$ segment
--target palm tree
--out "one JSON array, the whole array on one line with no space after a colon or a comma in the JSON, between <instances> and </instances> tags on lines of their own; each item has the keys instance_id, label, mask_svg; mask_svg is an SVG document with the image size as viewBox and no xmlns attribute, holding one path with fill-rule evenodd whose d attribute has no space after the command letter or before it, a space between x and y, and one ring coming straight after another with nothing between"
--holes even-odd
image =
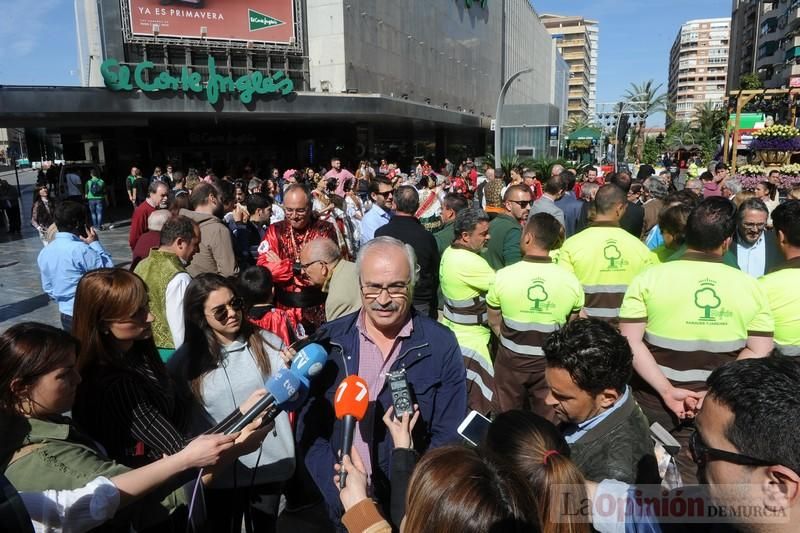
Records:
<instances>
[{"instance_id":1,"label":"palm tree","mask_svg":"<svg viewBox=\"0 0 800 533\"><path fill-rule=\"evenodd\" d=\"M721 137L725 129L728 119L728 114L727 110L706 101L705 103L696 107L693 124L697 131L697 141L703 148L703 153L704 157L710 159L716 151L719 146Z\"/></svg>"},{"instance_id":2,"label":"palm tree","mask_svg":"<svg viewBox=\"0 0 800 533\"><path fill-rule=\"evenodd\" d=\"M671 150L674 150L682 146L688 146L696 143L697 139L696 131L689 122L682 121L678 121L672 123L665 133L664 145Z\"/></svg>"},{"instance_id":3,"label":"palm tree","mask_svg":"<svg viewBox=\"0 0 800 533\"><path fill-rule=\"evenodd\" d=\"M588 118L584 116L572 116L565 125L565 133L570 134L576 131L586 128L591 128L598 127L593 121Z\"/></svg>"},{"instance_id":4,"label":"palm tree","mask_svg":"<svg viewBox=\"0 0 800 533\"><path fill-rule=\"evenodd\" d=\"M643 150L644 140L644 131L647 117L657 113L666 112L667 96L664 92L660 92L663 84L656 85L652 79L640 84L631 83L630 87L624 96L627 102L631 103L635 103L636 112L642 116L636 131L635 136L637 140L637 157L641 159Z\"/></svg>"}]
</instances>

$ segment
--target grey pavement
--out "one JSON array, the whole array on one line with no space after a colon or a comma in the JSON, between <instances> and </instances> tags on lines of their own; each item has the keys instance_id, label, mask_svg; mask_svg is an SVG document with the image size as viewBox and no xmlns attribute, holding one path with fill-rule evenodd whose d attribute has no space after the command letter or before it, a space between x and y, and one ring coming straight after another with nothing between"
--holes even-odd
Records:
<instances>
[{"instance_id":1,"label":"grey pavement","mask_svg":"<svg viewBox=\"0 0 800 533\"><path fill-rule=\"evenodd\" d=\"M36 178L36 171L20 171L20 179L23 200L22 217L22 236L8 235L5 228L0 228L0 333L18 323L29 321L37 321L60 327L59 311L56 304L49 299L42 289L37 260L42 245L37 232L30 224L30 217L33 188ZM127 267L130 263L131 253L127 242L128 228L126 223L124 227L98 232L102 244L108 250L117 266ZM14 185L14 176L12 171L0 176Z\"/></svg>"}]
</instances>

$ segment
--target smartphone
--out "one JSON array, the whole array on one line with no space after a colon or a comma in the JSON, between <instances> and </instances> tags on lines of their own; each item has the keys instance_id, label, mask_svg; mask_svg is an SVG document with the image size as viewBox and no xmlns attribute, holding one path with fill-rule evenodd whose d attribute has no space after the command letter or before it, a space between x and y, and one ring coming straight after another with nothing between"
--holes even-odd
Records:
<instances>
[{"instance_id":1,"label":"smartphone","mask_svg":"<svg viewBox=\"0 0 800 533\"><path fill-rule=\"evenodd\" d=\"M474 446L478 446L483 440L488 431L491 421L476 411L472 410L467 416L457 429L462 438Z\"/></svg>"}]
</instances>

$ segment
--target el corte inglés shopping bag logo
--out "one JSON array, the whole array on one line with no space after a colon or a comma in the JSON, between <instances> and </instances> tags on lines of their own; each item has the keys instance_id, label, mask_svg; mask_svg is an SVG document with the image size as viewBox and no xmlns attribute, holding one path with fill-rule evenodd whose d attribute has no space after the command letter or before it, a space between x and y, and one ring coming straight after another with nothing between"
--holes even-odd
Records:
<instances>
[{"instance_id":1,"label":"el corte ingl\u00e9s shopping bag logo","mask_svg":"<svg viewBox=\"0 0 800 533\"><path fill-rule=\"evenodd\" d=\"M252 9L248 9L249 27L249 31L255 31L280 25L285 24L285 22L259 12Z\"/></svg>"}]
</instances>

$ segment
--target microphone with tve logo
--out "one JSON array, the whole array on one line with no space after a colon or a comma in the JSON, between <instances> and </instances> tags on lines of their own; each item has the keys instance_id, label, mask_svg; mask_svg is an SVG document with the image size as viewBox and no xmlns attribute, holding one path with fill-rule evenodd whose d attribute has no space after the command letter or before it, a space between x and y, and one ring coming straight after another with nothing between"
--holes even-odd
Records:
<instances>
[{"instance_id":1,"label":"microphone with tve logo","mask_svg":"<svg viewBox=\"0 0 800 533\"><path fill-rule=\"evenodd\" d=\"M324 348L320 345L315 343L304 345L294 356L291 365L291 370L300 380L303 386L307 389L309 388L309 380L319 374L322 370L327 360L328 355Z\"/></svg>"},{"instance_id":2,"label":"microphone with tve logo","mask_svg":"<svg viewBox=\"0 0 800 533\"><path fill-rule=\"evenodd\" d=\"M356 423L364 418L369 404L369 397L367 384L364 379L356 375L350 375L345 378L337 388L334 400L334 405L336 417L344 422L343 435L341 451L342 456L351 454ZM346 472L341 469L339 481L340 490L345 488Z\"/></svg>"},{"instance_id":3,"label":"microphone with tve logo","mask_svg":"<svg viewBox=\"0 0 800 533\"><path fill-rule=\"evenodd\" d=\"M308 389L303 390L300 379L290 370L285 368L280 370L266 381L265 386L267 394L245 413L243 417L230 427L225 430L225 435L240 431L251 422L263 414L263 424L269 423L274 420L280 412L293 409L297 404L302 402L305 393Z\"/></svg>"}]
</instances>

